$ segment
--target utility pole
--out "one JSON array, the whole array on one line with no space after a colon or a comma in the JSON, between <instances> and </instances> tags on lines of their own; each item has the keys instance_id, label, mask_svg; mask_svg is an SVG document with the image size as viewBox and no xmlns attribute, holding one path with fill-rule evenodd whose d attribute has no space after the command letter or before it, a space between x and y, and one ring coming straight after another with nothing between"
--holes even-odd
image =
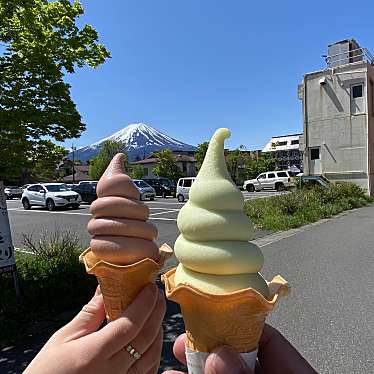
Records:
<instances>
[{"instance_id":1,"label":"utility pole","mask_svg":"<svg viewBox=\"0 0 374 374\"><path fill-rule=\"evenodd\" d=\"M73 170L73 174L72 178L73 180L73 184L75 184L75 156L74 158L75 154L76 153L74 153L76 149L76 146L75 148L73 142L72 145L72 154Z\"/></svg>"}]
</instances>

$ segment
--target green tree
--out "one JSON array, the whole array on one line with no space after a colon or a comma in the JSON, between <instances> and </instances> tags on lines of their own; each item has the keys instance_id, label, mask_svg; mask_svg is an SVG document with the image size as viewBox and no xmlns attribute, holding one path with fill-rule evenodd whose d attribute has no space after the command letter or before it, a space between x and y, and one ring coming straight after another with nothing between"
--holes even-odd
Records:
<instances>
[{"instance_id":1,"label":"green tree","mask_svg":"<svg viewBox=\"0 0 374 374\"><path fill-rule=\"evenodd\" d=\"M195 156L197 164L197 169L199 170L204 160L207 150L209 146L209 142L207 141L198 145L195 154Z\"/></svg>"},{"instance_id":2,"label":"green tree","mask_svg":"<svg viewBox=\"0 0 374 374\"><path fill-rule=\"evenodd\" d=\"M145 170L143 166L139 164L134 164L132 168L132 177L135 179L141 179L143 178L145 174Z\"/></svg>"},{"instance_id":3,"label":"green tree","mask_svg":"<svg viewBox=\"0 0 374 374\"><path fill-rule=\"evenodd\" d=\"M173 153L170 149L164 149L160 151L155 153L154 155L158 160L157 164L154 169L153 172L156 176L170 179L172 181L176 181L184 175L180 168L177 164L177 160Z\"/></svg>"},{"instance_id":4,"label":"green tree","mask_svg":"<svg viewBox=\"0 0 374 374\"><path fill-rule=\"evenodd\" d=\"M95 180L99 180L102 175L108 166L113 157L118 153L125 153L123 148L123 144L119 142L109 140L104 142L102 147L97 156L91 159L89 165L89 175L91 179ZM125 161L124 169L127 170L128 168L128 159L126 156Z\"/></svg>"},{"instance_id":5,"label":"green tree","mask_svg":"<svg viewBox=\"0 0 374 374\"><path fill-rule=\"evenodd\" d=\"M25 173L29 172L33 179L38 180L49 181L58 177L56 168L61 161L68 153L66 149L60 146L54 144L48 140L40 140L34 149L34 156L33 165L31 169L24 169Z\"/></svg>"},{"instance_id":6,"label":"green tree","mask_svg":"<svg viewBox=\"0 0 374 374\"><path fill-rule=\"evenodd\" d=\"M229 152L226 158L226 162L228 170L234 183L238 184L242 184L246 177L246 168L248 164L249 160L249 156L245 151L244 153L245 147L241 144L239 148Z\"/></svg>"},{"instance_id":7,"label":"green tree","mask_svg":"<svg viewBox=\"0 0 374 374\"><path fill-rule=\"evenodd\" d=\"M76 68L86 66L95 67L103 63L110 55L104 46L98 43L98 34L92 26L88 25L78 27L75 22L84 12L82 5L76 0L72 3L67 0L62 0L51 2L47 0L0 0L0 43L2 47L0 54L0 145L1 152L0 179L19 176L22 168L30 168L35 153L42 141L47 138L62 141L68 138L78 137L85 128L70 94L70 85L64 81L65 75L74 73Z\"/></svg>"},{"instance_id":8,"label":"green tree","mask_svg":"<svg viewBox=\"0 0 374 374\"><path fill-rule=\"evenodd\" d=\"M276 158L270 157L263 155L257 160L250 160L246 168L247 178L250 179L256 178L259 174L269 171L275 170L276 166L277 160Z\"/></svg>"}]
</instances>

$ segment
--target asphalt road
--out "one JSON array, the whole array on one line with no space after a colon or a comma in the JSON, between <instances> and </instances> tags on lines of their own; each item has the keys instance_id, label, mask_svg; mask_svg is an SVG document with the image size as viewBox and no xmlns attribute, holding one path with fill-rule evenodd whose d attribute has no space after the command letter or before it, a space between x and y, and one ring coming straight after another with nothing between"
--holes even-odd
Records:
<instances>
[{"instance_id":1,"label":"asphalt road","mask_svg":"<svg viewBox=\"0 0 374 374\"><path fill-rule=\"evenodd\" d=\"M52 212L40 207L32 207L31 210L25 211L19 199L7 200L8 211L11 227L13 243L16 248L24 248L23 235L33 236L34 239L38 239L45 233L49 234L57 230L63 231L68 230L78 235L82 247L88 247L90 240L90 236L86 229L87 224L91 217L88 204L82 204L79 209L75 210L69 209L60 209ZM177 216L180 209L185 203L179 203L175 198L158 198L154 201L148 201L144 202L150 207L150 221L156 225L159 234L157 240L158 244L166 243L173 245L178 235L176 223ZM280 194L275 191L266 191L253 193L243 192L245 200L259 198ZM261 236L267 233L259 231L255 236Z\"/></svg>"},{"instance_id":2,"label":"asphalt road","mask_svg":"<svg viewBox=\"0 0 374 374\"><path fill-rule=\"evenodd\" d=\"M374 264L374 232L373 228L374 216L374 206L369 206L308 228L295 235L262 247L265 258L263 273L267 279L279 273L288 280L293 289L291 296L280 303L278 308L269 316L268 321L281 330L284 334L313 365L319 373L333 374L374 373L374 278L373 274Z\"/></svg>"}]
</instances>

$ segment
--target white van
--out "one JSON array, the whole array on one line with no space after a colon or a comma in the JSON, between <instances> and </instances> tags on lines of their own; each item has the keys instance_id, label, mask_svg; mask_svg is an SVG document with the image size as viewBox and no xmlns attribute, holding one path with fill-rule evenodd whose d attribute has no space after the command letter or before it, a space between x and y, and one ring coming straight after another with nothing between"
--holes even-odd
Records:
<instances>
[{"instance_id":1,"label":"white van","mask_svg":"<svg viewBox=\"0 0 374 374\"><path fill-rule=\"evenodd\" d=\"M183 178L180 178L178 181L176 191L176 196L179 202L183 202L187 199L189 198L189 191L192 185L192 184L196 178L194 177L187 177Z\"/></svg>"}]
</instances>

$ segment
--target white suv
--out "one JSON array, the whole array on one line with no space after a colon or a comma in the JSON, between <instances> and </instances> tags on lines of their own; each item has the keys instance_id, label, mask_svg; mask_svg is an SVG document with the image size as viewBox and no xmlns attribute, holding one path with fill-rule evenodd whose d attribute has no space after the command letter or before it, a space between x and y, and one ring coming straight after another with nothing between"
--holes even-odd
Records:
<instances>
[{"instance_id":1,"label":"white suv","mask_svg":"<svg viewBox=\"0 0 374 374\"><path fill-rule=\"evenodd\" d=\"M29 209L33 206L41 206L45 207L50 211L54 210L56 206L57 207L67 207L71 206L73 209L77 209L79 207L82 200L79 194L69 189L65 184L61 183L47 183L43 184L33 184L28 186L24 191L21 198L22 204L25 210Z\"/></svg>"},{"instance_id":2,"label":"white suv","mask_svg":"<svg viewBox=\"0 0 374 374\"><path fill-rule=\"evenodd\" d=\"M274 189L278 191L281 191L291 187L294 187L295 185L293 178L289 171L269 171L271 172L266 172L259 175L256 179L246 180L243 185L243 188L249 192L260 191L264 189Z\"/></svg>"}]
</instances>

